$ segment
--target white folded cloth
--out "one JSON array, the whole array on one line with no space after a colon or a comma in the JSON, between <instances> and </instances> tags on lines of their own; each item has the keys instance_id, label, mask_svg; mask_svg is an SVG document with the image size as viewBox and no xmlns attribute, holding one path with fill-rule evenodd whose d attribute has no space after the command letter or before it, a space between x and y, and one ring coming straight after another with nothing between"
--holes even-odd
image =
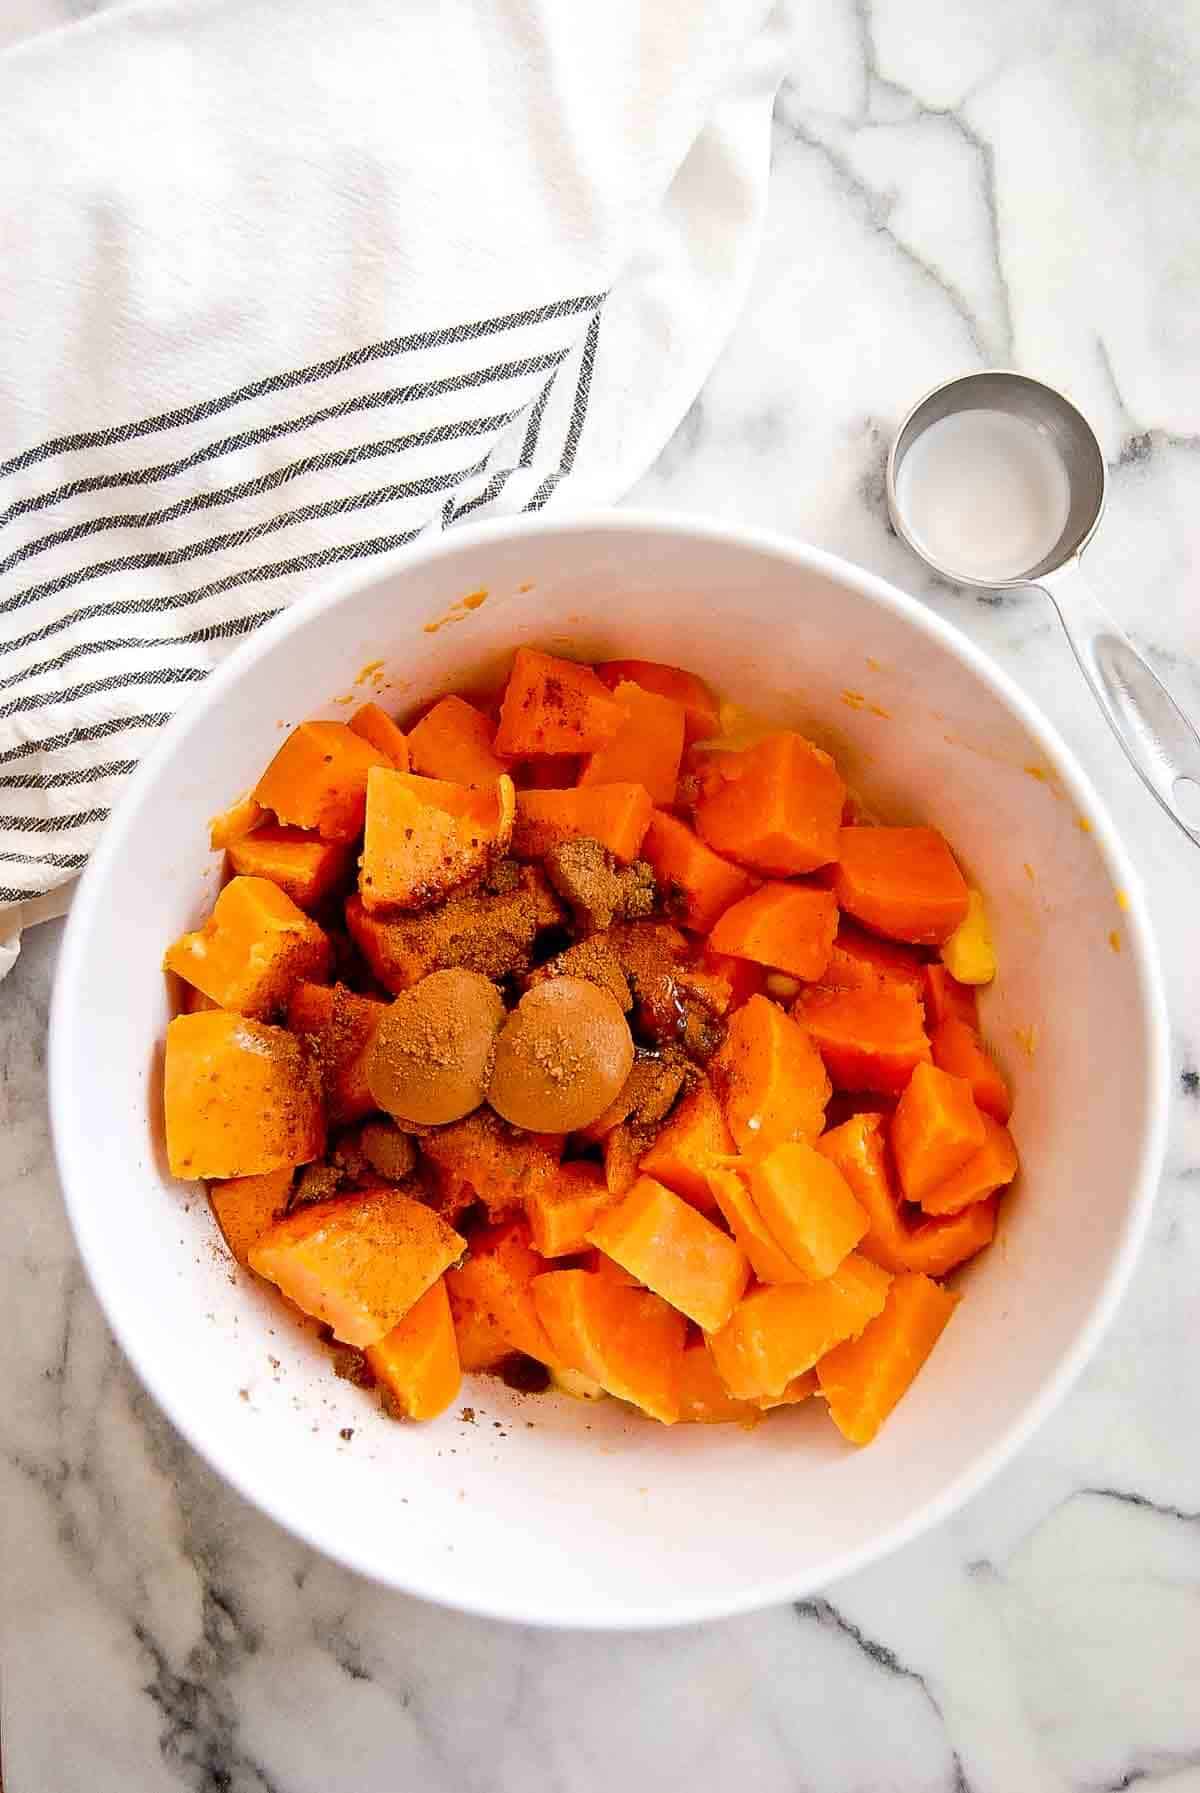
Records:
<instances>
[{"instance_id":1,"label":"white folded cloth","mask_svg":"<svg viewBox=\"0 0 1200 1793\"><path fill-rule=\"evenodd\" d=\"M762 0L405 0L158 0L120 8L0 55L0 976L15 955L21 924L56 908L152 734L239 639L341 566L398 551L423 532L498 513L613 500L652 460L693 400L735 318L752 266L764 206L772 97L783 65L785 17Z\"/></svg>"}]
</instances>

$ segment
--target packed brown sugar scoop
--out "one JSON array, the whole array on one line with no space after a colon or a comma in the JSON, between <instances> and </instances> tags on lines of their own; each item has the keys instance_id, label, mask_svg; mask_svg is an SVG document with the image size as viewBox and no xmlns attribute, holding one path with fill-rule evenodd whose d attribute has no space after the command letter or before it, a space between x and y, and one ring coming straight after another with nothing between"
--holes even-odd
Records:
<instances>
[{"instance_id":1,"label":"packed brown sugar scoop","mask_svg":"<svg viewBox=\"0 0 1200 1793\"><path fill-rule=\"evenodd\" d=\"M404 730L372 704L349 721L304 723L286 739L254 790L212 825L231 874L206 922L168 949L166 966L185 982L181 1011L168 1029L165 1088L168 1152L175 1175L208 1178L213 1211L238 1262L274 1285L336 1345L339 1371L379 1388L394 1414L429 1419L454 1402L463 1372L496 1371L516 1386L614 1396L659 1421L758 1421L766 1410L822 1393L846 1437L865 1442L911 1381L955 1305L939 1278L991 1240L998 1190L1015 1172L1006 1087L980 1041L972 984L986 980L985 913L935 830L861 827L832 759L795 732L729 734L713 692L691 673L637 660L590 667L520 648L499 703L441 697Z\"/></svg>"}]
</instances>

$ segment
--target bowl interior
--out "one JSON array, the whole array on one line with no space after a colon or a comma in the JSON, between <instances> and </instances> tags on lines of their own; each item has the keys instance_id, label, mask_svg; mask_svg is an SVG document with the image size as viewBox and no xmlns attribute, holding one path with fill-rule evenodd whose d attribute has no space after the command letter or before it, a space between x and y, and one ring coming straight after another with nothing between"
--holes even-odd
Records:
<instances>
[{"instance_id":1,"label":"bowl interior","mask_svg":"<svg viewBox=\"0 0 1200 1793\"><path fill-rule=\"evenodd\" d=\"M811 1590L916 1529L961 1497L1046 1406L1110 1306L1132 1249L1160 1144L1162 1071L1161 1004L1139 900L1084 786L1025 708L957 637L876 580L808 550L625 517L589 523L487 528L385 572L371 584L294 610L216 675L154 753L109 829L77 898L60 971L52 1048L52 1097L62 1177L84 1259L125 1351L178 1426L241 1490L315 1544L380 1580L463 1607L542 1623L661 1623L742 1609ZM346 716L363 667L381 659L389 708L494 678L522 641L587 657L656 657L692 667L731 698L818 738L883 816L940 825L989 899L1002 973L983 1003L987 1031L1014 1089L1023 1171L993 1249L963 1277L968 1296L918 1383L870 1450L846 1448L814 1401L757 1428L658 1428L609 1404L513 1395L492 1379L467 1383L459 1409L428 1427L397 1425L331 1373L328 1356L227 1260L200 1188L174 1184L165 1173L158 1118L160 1045L169 1010L160 952L211 905L220 867L206 845L206 819L251 784L288 725L309 715Z\"/></svg>"}]
</instances>

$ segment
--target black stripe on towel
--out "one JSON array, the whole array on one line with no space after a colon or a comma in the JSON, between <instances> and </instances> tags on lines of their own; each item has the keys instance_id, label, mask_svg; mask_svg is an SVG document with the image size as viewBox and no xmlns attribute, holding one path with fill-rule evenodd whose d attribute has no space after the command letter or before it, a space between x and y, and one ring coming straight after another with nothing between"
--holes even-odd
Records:
<instances>
[{"instance_id":1,"label":"black stripe on towel","mask_svg":"<svg viewBox=\"0 0 1200 1793\"><path fill-rule=\"evenodd\" d=\"M497 433L510 422L515 411L474 418L405 435L359 444L349 448L303 457L253 479L211 491L198 493L155 510L120 513L85 520L31 541L0 561L0 575L42 551L112 529L149 527L176 520L182 516L249 497L255 497L308 474L353 464L469 436Z\"/></svg>"},{"instance_id":2,"label":"black stripe on towel","mask_svg":"<svg viewBox=\"0 0 1200 1793\"><path fill-rule=\"evenodd\" d=\"M97 490L156 483L225 455L265 444L324 422L519 377L557 367L568 351L562 350L414 385L384 389L349 397L314 412L260 426L205 444L178 460L140 468L79 478L52 491L16 501L0 514L0 525L24 514ZM455 426L443 426L453 435Z\"/></svg>"},{"instance_id":3,"label":"black stripe on towel","mask_svg":"<svg viewBox=\"0 0 1200 1793\"><path fill-rule=\"evenodd\" d=\"M126 776L135 770L138 762L132 759L126 759L48 774L29 773L0 777L0 789L27 789L48 790L93 783L105 778Z\"/></svg>"},{"instance_id":4,"label":"black stripe on towel","mask_svg":"<svg viewBox=\"0 0 1200 1793\"><path fill-rule=\"evenodd\" d=\"M406 482L395 483L282 512L255 525L208 537L172 550L152 551L117 557L66 573L19 591L0 603L0 614L6 614L76 586L114 573L135 572L184 564L209 554L240 548L281 529L327 517L343 515L382 504L445 491L484 470L487 456L473 464L447 473Z\"/></svg>"},{"instance_id":5,"label":"black stripe on towel","mask_svg":"<svg viewBox=\"0 0 1200 1793\"><path fill-rule=\"evenodd\" d=\"M140 730L159 727L170 720L170 713L149 713L127 717L121 716L83 728L77 727L56 736L23 741L0 754L0 766L41 753L50 753L131 730Z\"/></svg>"},{"instance_id":6,"label":"black stripe on towel","mask_svg":"<svg viewBox=\"0 0 1200 1793\"><path fill-rule=\"evenodd\" d=\"M253 381L224 395L131 423L54 438L0 463L0 477L15 472L55 455L91 447L106 447L209 418L250 399L323 380L378 360L412 352L480 339L512 329L572 316L599 306L603 293L556 301L540 307L465 324L388 339L356 349L335 358Z\"/></svg>"},{"instance_id":7,"label":"black stripe on towel","mask_svg":"<svg viewBox=\"0 0 1200 1793\"><path fill-rule=\"evenodd\" d=\"M600 326L600 315L597 311L589 326L583 349L574 405L558 469L547 476L525 508L530 511L542 508L561 479L570 472L577 452L586 417Z\"/></svg>"}]
</instances>

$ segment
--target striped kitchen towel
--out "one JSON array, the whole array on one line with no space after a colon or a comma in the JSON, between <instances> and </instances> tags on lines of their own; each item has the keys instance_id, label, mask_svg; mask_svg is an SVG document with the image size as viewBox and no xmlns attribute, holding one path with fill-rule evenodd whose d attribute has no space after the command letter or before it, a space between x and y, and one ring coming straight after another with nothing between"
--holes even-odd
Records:
<instances>
[{"instance_id":1,"label":"striped kitchen towel","mask_svg":"<svg viewBox=\"0 0 1200 1793\"><path fill-rule=\"evenodd\" d=\"M22 923L56 909L150 737L226 651L337 567L385 555L469 517L615 499L651 461L697 394L743 298L763 213L772 96L784 58L787 15L764 0L612 0L591 9L538 0L151 0L35 40L0 58L0 971L11 962Z\"/></svg>"}]
</instances>

